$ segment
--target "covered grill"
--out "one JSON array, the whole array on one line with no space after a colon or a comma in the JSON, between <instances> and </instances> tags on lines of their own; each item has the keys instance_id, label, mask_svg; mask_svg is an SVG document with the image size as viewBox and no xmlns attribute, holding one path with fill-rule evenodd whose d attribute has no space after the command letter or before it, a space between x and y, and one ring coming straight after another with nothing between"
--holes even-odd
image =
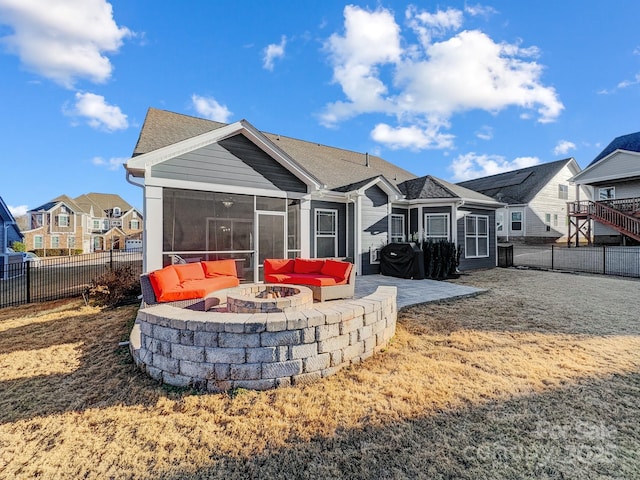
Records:
<instances>
[{"instance_id":1,"label":"covered grill","mask_svg":"<svg viewBox=\"0 0 640 480\"><path fill-rule=\"evenodd\" d=\"M381 253L380 262L381 274L398 278L415 279L425 279L424 254L421 248L416 243L391 243L382 248Z\"/></svg>"}]
</instances>

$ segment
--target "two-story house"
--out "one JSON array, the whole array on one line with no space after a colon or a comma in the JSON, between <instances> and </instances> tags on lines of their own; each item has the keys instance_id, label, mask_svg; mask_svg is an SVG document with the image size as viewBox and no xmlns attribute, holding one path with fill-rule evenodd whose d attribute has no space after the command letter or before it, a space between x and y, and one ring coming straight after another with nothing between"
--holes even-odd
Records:
<instances>
[{"instance_id":1,"label":"two-story house","mask_svg":"<svg viewBox=\"0 0 640 480\"><path fill-rule=\"evenodd\" d=\"M595 244L626 245L636 245L640 243L640 132L618 136L584 169L571 178L577 189L589 188L593 197L578 197L576 202L570 205L576 241L583 237L590 241L592 237Z\"/></svg>"},{"instance_id":2,"label":"two-story house","mask_svg":"<svg viewBox=\"0 0 640 480\"><path fill-rule=\"evenodd\" d=\"M116 194L87 193L73 199L64 194L27 212L27 230L23 232L27 250L34 250L46 255L48 250L54 254L88 253L98 251L124 248L126 239L140 239L142 235L142 214Z\"/></svg>"},{"instance_id":3,"label":"two-story house","mask_svg":"<svg viewBox=\"0 0 640 480\"><path fill-rule=\"evenodd\" d=\"M569 223L567 203L577 200L577 190L570 187L570 179L580 172L580 168L574 158L567 158L507 172L465 181L457 184L493 198L507 205L496 211L497 233L500 242L546 243L567 241L569 234ZM583 188L581 197L588 198L589 192Z\"/></svg>"}]
</instances>

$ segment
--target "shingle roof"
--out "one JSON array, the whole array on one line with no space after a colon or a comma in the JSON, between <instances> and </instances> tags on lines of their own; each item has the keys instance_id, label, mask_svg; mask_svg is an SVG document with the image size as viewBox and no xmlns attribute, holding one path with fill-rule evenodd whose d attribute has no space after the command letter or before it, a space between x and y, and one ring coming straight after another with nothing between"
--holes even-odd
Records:
<instances>
[{"instance_id":1,"label":"shingle roof","mask_svg":"<svg viewBox=\"0 0 640 480\"><path fill-rule=\"evenodd\" d=\"M572 158L565 159L494 175L461 182L457 185L476 191L493 198L500 202L511 204L525 204L531 201L534 197Z\"/></svg>"},{"instance_id":2,"label":"shingle roof","mask_svg":"<svg viewBox=\"0 0 640 480\"><path fill-rule=\"evenodd\" d=\"M617 137L587 166L587 168L617 150L624 150L636 152L640 152L640 131L635 133L629 134Z\"/></svg>"},{"instance_id":3,"label":"shingle roof","mask_svg":"<svg viewBox=\"0 0 640 480\"><path fill-rule=\"evenodd\" d=\"M275 134L261 132L269 139L330 189L334 189L359 182L381 175L395 184L415 177L415 175L381 158L364 153L351 151ZM137 143L133 153L134 157L222 127L226 124L157 109L149 108Z\"/></svg>"},{"instance_id":4,"label":"shingle roof","mask_svg":"<svg viewBox=\"0 0 640 480\"><path fill-rule=\"evenodd\" d=\"M94 216L102 215L105 211L113 209L115 207L119 207L123 213L133 208L129 204L118 195L117 194L99 193L90 193L81 195L74 200L82 209L85 213L90 213L91 207L92 205L94 208Z\"/></svg>"},{"instance_id":5,"label":"shingle roof","mask_svg":"<svg viewBox=\"0 0 640 480\"><path fill-rule=\"evenodd\" d=\"M475 191L446 181L429 175L409 180L398 184L398 187L407 200L424 199L439 199L443 198L460 199L483 202L483 203L494 202L494 199Z\"/></svg>"}]
</instances>

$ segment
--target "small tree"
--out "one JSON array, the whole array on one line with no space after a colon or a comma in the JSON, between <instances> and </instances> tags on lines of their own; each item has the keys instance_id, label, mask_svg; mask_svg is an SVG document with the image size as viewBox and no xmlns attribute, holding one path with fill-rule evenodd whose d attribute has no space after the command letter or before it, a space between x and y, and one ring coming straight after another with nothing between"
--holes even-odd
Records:
<instances>
[{"instance_id":1,"label":"small tree","mask_svg":"<svg viewBox=\"0 0 640 480\"><path fill-rule=\"evenodd\" d=\"M12 247L15 252L24 252L26 251L26 247L24 243L22 242L15 241L12 243Z\"/></svg>"}]
</instances>

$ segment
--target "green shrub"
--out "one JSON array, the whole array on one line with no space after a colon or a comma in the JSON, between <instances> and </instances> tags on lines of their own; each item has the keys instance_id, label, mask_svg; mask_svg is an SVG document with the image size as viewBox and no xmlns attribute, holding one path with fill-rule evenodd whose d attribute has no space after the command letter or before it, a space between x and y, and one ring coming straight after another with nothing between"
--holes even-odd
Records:
<instances>
[{"instance_id":1,"label":"green shrub","mask_svg":"<svg viewBox=\"0 0 640 480\"><path fill-rule=\"evenodd\" d=\"M89 289L89 296L94 298L98 304L112 307L136 302L138 297L141 293L139 275L132 265L123 265L104 273L93 279Z\"/></svg>"},{"instance_id":2,"label":"green shrub","mask_svg":"<svg viewBox=\"0 0 640 480\"><path fill-rule=\"evenodd\" d=\"M26 247L24 243L16 241L12 243L12 247L15 252L24 252L26 251Z\"/></svg>"},{"instance_id":3,"label":"green shrub","mask_svg":"<svg viewBox=\"0 0 640 480\"><path fill-rule=\"evenodd\" d=\"M47 249L36 249L31 251L40 257L49 257L60 256L79 255L83 254L82 249L56 248L58 249L49 248Z\"/></svg>"}]
</instances>

